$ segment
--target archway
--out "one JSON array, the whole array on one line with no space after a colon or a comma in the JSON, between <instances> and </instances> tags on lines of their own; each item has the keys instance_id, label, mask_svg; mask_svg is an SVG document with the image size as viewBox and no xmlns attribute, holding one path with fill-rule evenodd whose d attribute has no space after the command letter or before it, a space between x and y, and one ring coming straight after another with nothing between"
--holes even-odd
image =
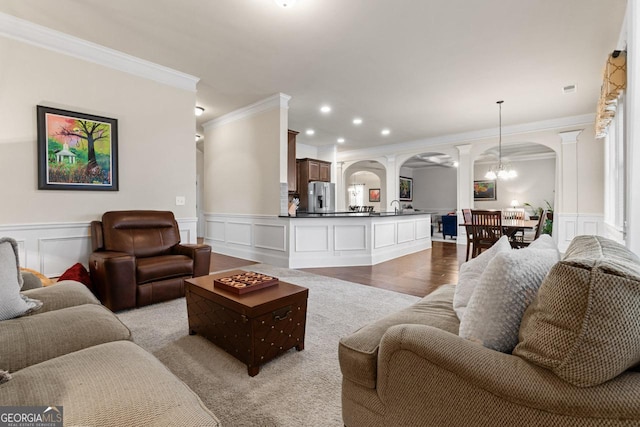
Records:
<instances>
[{"instance_id":1,"label":"archway","mask_svg":"<svg viewBox=\"0 0 640 427\"><path fill-rule=\"evenodd\" d=\"M436 240L442 240L441 217L451 212L455 212L457 205L457 171L458 163L451 155L440 152L425 152L409 158L400 166L400 186L409 182L411 187L411 193L408 198L401 190L400 195L400 204L404 209L408 208L420 211L430 212L434 231L432 238ZM450 237L447 241L454 241Z\"/></svg>"},{"instance_id":2,"label":"archway","mask_svg":"<svg viewBox=\"0 0 640 427\"><path fill-rule=\"evenodd\" d=\"M481 153L474 161L473 173L474 183L489 181L495 181L495 194L489 195L476 194L473 205L474 209L501 209L515 206L524 209L529 216L537 213L538 208L553 209L556 200L557 172L557 156L555 151L546 145L530 142L517 142L502 146L502 163L510 165L517 173L516 177L509 179L488 180L485 175L490 168L498 163L498 147L494 146Z\"/></svg>"},{"instance_id":3,"label":"archway","mask_svg":"<svg viewBox=\"0 0 640 427\"><path fill-rule=\"evenodd\" d=\"M344 173L344 194L338 197L343 197L344 202L346 207L353 206L372 206L374 211L380 211L382 207L386 206L387 201L386 186L386 172L384 166L377 161L369 160L365 160L353 164L346 169Z\"/></svg>"}]
</instances>

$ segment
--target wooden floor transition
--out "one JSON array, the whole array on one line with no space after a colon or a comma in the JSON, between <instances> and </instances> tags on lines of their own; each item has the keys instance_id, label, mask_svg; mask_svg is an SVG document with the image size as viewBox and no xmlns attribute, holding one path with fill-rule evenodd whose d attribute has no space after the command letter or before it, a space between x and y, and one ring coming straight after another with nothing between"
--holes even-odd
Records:
<instances>
[{"instance_id":1,"label":"wooden floor transition","mask_svg":"<svg viewBox=\"0 0 640 427\"><path fill-rule=\"evenodd\" d=\"M466 258L465 246L452 243L432 242L432 248L372 266L317 268L300 269L303 271L403 293L421 297L427 295L441 285L451 283L457 283L459 266ZM255 262L214 253L211 260L211 272L236 268L256 263Z\"/></svg>"}]
</instances>

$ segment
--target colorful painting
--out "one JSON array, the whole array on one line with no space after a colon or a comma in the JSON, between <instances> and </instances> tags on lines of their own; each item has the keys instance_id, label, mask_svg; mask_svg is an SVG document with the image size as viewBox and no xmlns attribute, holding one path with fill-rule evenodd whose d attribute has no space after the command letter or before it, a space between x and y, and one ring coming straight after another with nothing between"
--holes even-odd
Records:
<instances>
[{"instance_id":1,"label":"colorful painting","mask_svg":"<svg viewBox=\"0 0 640 427\"><path fill-rule=\"evenodd\" d=\"M372 189L374 188L370 189L369 190L369 202L380 202L380 189L378 188Z\"/></svg>"},{"instance_id":2,"label":"colorful painting","mask_svg":"<svg viewBox=\"0 0 640 427\"><path fill-rule=\"evenodd\" d=\"M405 177L399 176L399 201L412 201L413 186L413 182L412 178Z\"/></svg>"},{"instance_id":3,"label":"colorful painting","mask_svg":"<svg viewBox=\"0 0 640 427\"><path fill-rule=\"evenodd\" d=\"M496 200L496 180L482 180L480 181L474 181L474 201L492 201Z\"/></svg>"},{"instance_id":4,"label":"colorful painting","mask_svg":"<svg viewBox=\"0 0 640 427\"><path fill-rule=\"evenodd\" d=\"M89 190L118 191L117 148L117 120L109 118L41 106L37 106L38 134L39 189L70 190Z\"/></svg>"}]
</instances>

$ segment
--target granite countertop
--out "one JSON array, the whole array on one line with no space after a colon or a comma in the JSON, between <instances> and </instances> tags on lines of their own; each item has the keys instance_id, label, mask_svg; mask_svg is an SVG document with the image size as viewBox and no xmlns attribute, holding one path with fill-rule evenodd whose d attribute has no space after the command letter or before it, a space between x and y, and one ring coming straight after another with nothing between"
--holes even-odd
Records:
<instances>
[{"instance_id":1,"label":"granite countertop","mask_svg":"<svg viewBox=\"0 0 640 427\"><path fill-rule=\"evenodd\" d=\"M393 211L387 212L340 212L318 213L314 213L298 212L295 217L285 216L279 216L285 218L334 218L357 217L382 217L399 216L422 215L431 215L431 212L423 211L414 211L409 212L397 213Z\"/></svg>"}]
</instances>

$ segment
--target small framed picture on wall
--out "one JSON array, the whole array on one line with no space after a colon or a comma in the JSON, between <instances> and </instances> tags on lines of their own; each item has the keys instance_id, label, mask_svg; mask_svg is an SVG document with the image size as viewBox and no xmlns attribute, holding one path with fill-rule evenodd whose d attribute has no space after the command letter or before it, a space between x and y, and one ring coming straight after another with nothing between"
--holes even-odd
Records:
<instances>
[{"instance_id":1,"label":"small framed picture on wall","mask_svg":"<svg viewBox=\"0 0 640 427\"><path fill-rule=\"evenodd\" d=\"M380 189L378 188L371 188L373 189L369 189L369 202L380 202Z\"/></svg>"},{"instance_id":2,"label":"small framed picture on wall","mask_svg":"<svg viewBox=\"0 0 640 427\"><path fill-rule=\"evenodd\" d=\"M412 201L413 185L413 179L408 177L404 177L400 176L399 179L399 201Z\"/></svg>"},{"instance_id":3,"label":"small framed picture on wall","mask_svg":"<svg viewBox=\"0 0 640 427\"><path fill-rule=\"evenodd\" d=\"M497 197L496 190L496 180L480 180L478 181L474 181L474 201L495 201Z\"/></svg>"}]
</instances>

